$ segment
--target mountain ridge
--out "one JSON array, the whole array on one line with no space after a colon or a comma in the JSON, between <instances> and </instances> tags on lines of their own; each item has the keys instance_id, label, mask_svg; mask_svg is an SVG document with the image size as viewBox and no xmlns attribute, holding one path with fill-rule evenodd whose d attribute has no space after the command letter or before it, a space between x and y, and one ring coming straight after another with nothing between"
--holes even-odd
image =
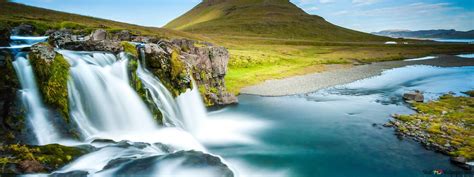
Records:
<instances>
[{"instance_id":1,"label":"mountain ridge","mask_svg":"<svg viewBox=\"0 0 474 177\"><path fill-rule=\"evenodd\" d=\"M414 31L408 30L384 30L377 32L373 32L372 34L391 37L400 38L435 38L456 39L463 39L461 38L470 39L474 39L474 30L466 31L459 31L452 29L435 29L431 30L418 30Z\"/></svg>"},{"instance_id":2,"label":"mountain ridge","mask_svg":"<svg viewBox=\"0 0 474 177\"><path fill-rule=\"evenodd\" d=\"M288 0L204 0L192 9L164 26L165 28L207 35L220 36L242 36L270 38L291 39L299 39L319 41L379 41L388 40L388 38L373 35L337 26L328 22L323 17L309 14Z\"/></svg>"}]
</instances>

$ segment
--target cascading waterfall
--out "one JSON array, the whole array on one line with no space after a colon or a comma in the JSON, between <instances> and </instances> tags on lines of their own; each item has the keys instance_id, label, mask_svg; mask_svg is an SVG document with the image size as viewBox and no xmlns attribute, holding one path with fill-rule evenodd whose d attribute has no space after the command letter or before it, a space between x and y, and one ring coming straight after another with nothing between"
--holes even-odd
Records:
<instances>
[{"instance_id":1,"label":"cascading waterfall","mask_svg":"<svg viewBox=\"0 0 474 177\"><path fill-rule=\"evenodd\" d=\"M71 65L70 73L71 77L68 84L70 94L71 112L71 118L75 121L84 137L91 138L99 134L106 134L113 137L118 134L122 134L137 131L148 131L155 130L157 127L153 121L151 114L136 92L129 86L127 70L128 60L119 60L112 54L93 52L95 53L80 52L60 51Z\"/></svg>"},{"instance_id":2,"label":"cascading waterfall","mask_svg":"<svg viewBox=\"0 0 474 177\"><path fill-rule=\"evenodd\" d=\"M27 59L23 56L20 53L13 63L16 72L22 88L21 93L22 101L27 111L27 116L29 123L32 128L38 142L38 144L43 145L52 143L58 140L59 136L56 130L48 120L47 109L43 104L40 95L36 82L32 67Z\"/></svg>"},{"instance_id":3,"label":"cascading waterfall","mask_svg":"<svg viewBox=\"0 0 474 177\"><path fill-rule=\"evenodd\" d=\"M100 149L76 160L54 173L65 173L75 171L85 171L94 176L115 176L122 173L123 166L132 166L145 163L151 159L153 162L148 170L139 172L146 176L191 175L198 171L203 175L211 177L230 172L221 171L227 167L221 158L206 153L204 146L191 134L197 132L200 122L206 119L206 111L197 89L190 90L175 99L171 94L156 77L144 68L144 60L138 64L137 74L148 91L156 106L164 115L164 127L159 127L156 123L147 107L129 83L129 60L126 55L122 53L117 57L112 54L101 52L79 52L63 50L57 50L71 65L68 85L70 117L84 141L78 144L88 144ZM56 143L76 146L77 142L66 141L62 139L50 120L47 108L43 105L38 87L37 87L33 70L25 55L18 55L13 63L22 87L22 100L27 110L28 121L31 125L40 145ZM222 163L209 165L205 168L198 164L194 165L186 161L194 162L198 158L219 158ZM16 42L19 45L30 46L47 38L32 38L37 42L27 41ZM128 159L127 163L114 166L109 164L117 159ZM109 139L118 142L97 143L96 139ZM12 51L18 50L17 46L11 46ZM18 37L18 40L26 40L30 38Z\"/></svg>"}]
</instances>

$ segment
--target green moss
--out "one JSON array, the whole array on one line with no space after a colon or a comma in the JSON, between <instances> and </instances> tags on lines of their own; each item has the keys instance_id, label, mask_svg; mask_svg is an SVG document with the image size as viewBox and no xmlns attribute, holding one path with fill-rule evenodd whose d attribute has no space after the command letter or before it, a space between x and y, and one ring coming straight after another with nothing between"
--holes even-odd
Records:
<instances>
[{"instance_id":1,"label":"green moss","mask_svg":"<svg viewBox=\"0 0 474 177\"><path fill-rule=\"evenodd\" d=\"M70 162L83 154L87 153L87 150L77 148L73 147L68 147L55 144L48 145L42 146L31 146L25 145L13 144L11 145L4 145L0 146L0 165L4 166L7 164L17 164L23 161L36 161L45 167L44 169L46 173L48 169L54 170L59 168ZM1 170L2 174L4 169Z\"/></svg>"},{"instance_id":2,"label":"green moss","mask_svg":"<svg viewBox=\"0 0 474 177\"><path fill-rule=\"evenodd\" d=\"M458 97L448 94L442 96L437 100L425 103L412 103L413 106L417 113L412 115L402 115L395 117L404 122L398 127L399 131L407 133L409 131L404 125L420 125L416 131L421 131L418 133L426 133L430 135L429 141L432 143L436 143L442 146L449 142L453 150L448 153L454 156L463 156L469 160L474 160L474 132L473 128L474 118L474 97Z\"/></svg>"},{"instance_id":3,"label":"green moss","mask_svg":"<svg viewBox=\"0 0 474 177\"><path fill-rule=\"evenodd\" d=\"M44 59L38 58L37 54L30 54L30 60L35 72L36 78L38 83L45 103L51 106L60 112L64 118L66 122L69 122L69 114L68 91L67 82L69 78L70 65L62 55L56 52L55 58L50 61Z\"/></svg>"},{"instance_id":4,"label":"green moss","mask_svg":"<svg viewBox=\"0 0 474 177\"><path fill-rule=\"evenodd\" d=\"M177 50L173 50L173 52L171 54L171 76L175 79L179 78L183 73L185 71L185 67L183 61L179 58L180 56L180 52Z\"/></svg>"},{"instance_id":5,"label":"green moss","mask_svg":"<svg viewBox=\"0 0 474 177\"><path fill-rule=\"evenodd\" d=\"M144 102L152 113L153 117L157 122L157 123L162 125L163 123L163 116L161 112L155 105L155 104L150 96L147 89L144 86L141 80L138 76L136 72L138 68L138 60L135 58L131 58L128 65L130 76L130 84L131 86L136 92Z\"/></svg>"},{"instance_id":6,"label":"green moss","mask_svg":"<svg viewBox=\"0 0 474 177\"><path fill-rule=\"evenodd\" d=\"M125 52L135 57L136 58L138 58L139 55L135 45L132 44L126 41L122 41L121 44L121 45L124 49L124 53Z\"/></svg>"}]
</instances>

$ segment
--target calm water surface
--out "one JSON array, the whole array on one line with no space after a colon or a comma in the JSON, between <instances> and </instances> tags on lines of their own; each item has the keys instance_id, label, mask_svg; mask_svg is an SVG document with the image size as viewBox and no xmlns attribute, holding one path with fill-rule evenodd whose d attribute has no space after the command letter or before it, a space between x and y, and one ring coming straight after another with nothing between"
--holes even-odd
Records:
<instances>
[{"instance_id":1,"label":"calm water surface","mask_svg":"<svg viewBox=\"0 0 474 177\"><path fill-rule=\"evenodd\" d=\"M410 177L425 176L423 170L431 171L435 169L454 170L461 170L449 163L449 157L424 149L420 144L408 139L397 139L392 128L385 128L380 125L388 121L392 113L407 114L414 113L400 98L404 92L417 89L425 92L426 100L434 99L447 92L452 91L459 95L461 91L474 89L474 67L442 68L427 66L409 66L386 71L380 76L375 77L305 95L278 97L266 97L243 95L239 97L240 101L239 105L228 107L222 110L211 113L211 119L218 119L224 117L240 117L246 120L263 126L243 132L247 136L253 140L210 144L206 145L212 153L220 155L234 166L237 171L245 176L276 176L309 177L319 176L328 177L347 177L351 176L372 177Z\"/></svg>"}]
</instances>

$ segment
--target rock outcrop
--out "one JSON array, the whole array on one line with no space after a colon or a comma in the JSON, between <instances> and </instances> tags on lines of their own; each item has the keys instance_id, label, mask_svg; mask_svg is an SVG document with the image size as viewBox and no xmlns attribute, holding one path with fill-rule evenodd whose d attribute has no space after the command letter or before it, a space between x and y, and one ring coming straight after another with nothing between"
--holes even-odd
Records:
<instances>
[{"instance_id":1,"label":"rock outcrop","mask_svg":"<svg viewBox=\"0 0 474 177\"><path fill-rule=\"evenodd\" d=\"M173 40L173 44L180 46L183 52L182 58L192 67L193 72L193 77L197 84L206 104L209 105L223 105L237 103L237 98L226 90L224 78L227 72L227 68L229 57L228 51L223 47L218 47L207 44L202 44L198 48L194 41L180 39L182 40Z\"/></svg>"},{"instance_id":2,"label":"rock outcrop","mask_svg":"<svg viewBox=\"0 0 474 177\"><path fill-rule=\"evenodd\" d=\"M410 101L423 102L424 100L424 96L419 90L415 90L417 91L405 93L403 96L404 99L408 101Z\"/></svg>"},{"instance_id":3,"label":"rock outcrop","mask_svg":"<svg viewBox=\"0 0 474 177\"><path fill-rule=\"evenodd\" d=\"M55 110L62 114L62 116L68 123L69 113L68 92L67 83L69 76L70 65L69 64L62 55L54 51L54 48L47 43L40 43L31 47L31 51L29 54L29 59L34 71L40 91L42 95L43 100Z\"/></svg>"},{"instance_id":4,"label":"rock outcrop","mask_svg":"<svg viewBox=\"0 0 474 177\"><path fill-rule=\"evenodd\" d=\"M237 103L237 98L226 90L224 78L227 72L227 68L229 57L228 51L223 47L214 46L210 43L200 42L184 39L176 39L171 41L148 36L137 36L126 30L118 31L113 33L100 29L94 31L89 35L73 34L72 30L63 29L46 32L49 37L49 44L63 49L79 51L103 51L117 54L121 52L126 51L137 57L138 52L124 43L124 41L140 42L142 44L145 56L143 56L147 69L157 76L173 95L177 96L189 89L193 87L193 78L207 106L218 105L223 105Z\"/></svg>"},{"instance_id":5,"label":"rock outcrop","mask_svg":"<svg viewBox=\"0 0 474 177\"><path fill-rule=\"evenodd\" d=\"M11 34L13 35L20 36L32 36L34 35L36 30L35 26L27 24L22 24L20 25L15 27L11 30Z\"/></svg>"}]
</instances>

